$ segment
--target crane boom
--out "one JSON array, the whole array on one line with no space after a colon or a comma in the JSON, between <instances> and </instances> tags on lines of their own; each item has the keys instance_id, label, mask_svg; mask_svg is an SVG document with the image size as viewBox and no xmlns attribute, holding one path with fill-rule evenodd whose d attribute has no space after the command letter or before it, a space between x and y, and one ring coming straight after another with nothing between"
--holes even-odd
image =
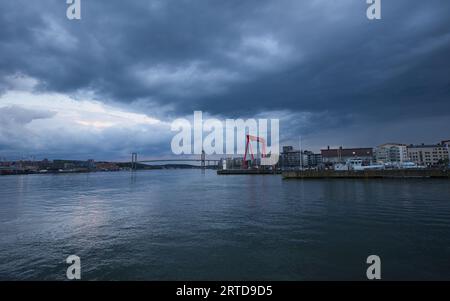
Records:
<instances>
[{"instance_id":1,"label":"crane boom","mask_svg":"<svg viewBox=\"0 0 450 301\"><path fill-rule=\"evenodd\" d=\"M253 161L254 160L254 156L251 144L252 143L249 143L254 141L262 144L261 155L261 157L265 157L266 155L266 141L264 138L256 136L250 135L246 135L246 145L244 157L243 162L243 166L244 168L248 168L247 161L247 155L249 152L250 150L250 154Z\"/></svg>"}]
</instances>

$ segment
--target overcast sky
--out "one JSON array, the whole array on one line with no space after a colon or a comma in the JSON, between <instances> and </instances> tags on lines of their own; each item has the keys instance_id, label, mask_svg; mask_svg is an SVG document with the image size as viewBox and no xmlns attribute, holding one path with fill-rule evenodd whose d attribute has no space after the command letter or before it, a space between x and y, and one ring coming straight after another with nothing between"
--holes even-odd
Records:
<instances>
[{"instance_id":1,"label":"overcast sky","mask_svg":"<svg viewBox=\"0 0 450 301\"><path fill-rule=\"evenodd\" d=\"M174 134L170 129L172 119L193 115L194 109L219 118L250 118L261 116L280 119L282 142L297 145L301 135L304 147L315 150L328 146L363 147L389 142L414 143L435 143L450 137L450 0L382 0L382 20L370 21L366 18L366 0L173 0L150 1L138 0L82 0L82 21L69 21L66 17L66 2L59 0L1 0L0 5L0 157L12 159L34 155L38 158L125 159L134 151L147 158L171 155L170 142Z\"/></svg>"}]
</instances>

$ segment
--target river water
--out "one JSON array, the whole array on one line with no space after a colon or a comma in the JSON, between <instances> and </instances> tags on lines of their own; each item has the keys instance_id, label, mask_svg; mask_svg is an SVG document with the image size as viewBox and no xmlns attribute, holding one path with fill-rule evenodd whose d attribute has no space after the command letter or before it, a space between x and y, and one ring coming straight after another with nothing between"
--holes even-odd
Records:
<instances>
[{"instance_id":1,"label":"river water","mask_svg":"<svg viewBox=\"0 0 450 301\"><path fill-rule=\"evenodd\" d=\"M425 179L390 180L284 180L279 176L218 176L214 171L186 170L161 170L153 171L75 174L11 176L0 177L0 280L66 280L66 259L70 254L81 257L81 276L83 280L366 280L367 258L370 254L381 257L381 277L387 280L450 280L450 181Z\"/></svg>"}]
</instances>

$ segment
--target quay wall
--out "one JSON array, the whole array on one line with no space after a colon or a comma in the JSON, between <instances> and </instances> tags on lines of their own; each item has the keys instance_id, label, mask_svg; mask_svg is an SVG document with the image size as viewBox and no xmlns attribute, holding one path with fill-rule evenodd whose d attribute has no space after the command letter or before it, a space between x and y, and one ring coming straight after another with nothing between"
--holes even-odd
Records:
<instances>
[{"instance_id":1,"label":"quay wall","mask_svg":"<svg viewBox=\"0 0 450 301\"><path fill-rule=\"evenodd\" d=\"M284 179L305 178L446 178L450 179L450 170L428 169L399 169L397 170L375 170L353 171L345 171L323 170L319 171L315 170L293 171L286 171L282 173Z\"/></svg>"}]
</instances>

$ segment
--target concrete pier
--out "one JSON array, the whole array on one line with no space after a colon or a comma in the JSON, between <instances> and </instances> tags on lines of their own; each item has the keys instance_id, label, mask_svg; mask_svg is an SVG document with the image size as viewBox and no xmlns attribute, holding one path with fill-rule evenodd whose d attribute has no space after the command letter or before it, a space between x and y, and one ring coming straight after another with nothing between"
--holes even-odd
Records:
<instances>
[{"instance_id":1,"label":"concrete pier","mask_svg":"<svg viewBox=\"0 0 450 301\"><path fill-rule=\"evenodd\" d=\"M324 170L318 171L314 170L294 171L286 171L282 173L284 179L294 179L337 178L445 178L450 179L450 174L449 170L429 169L398 169L396 170L375 170L353 171L344 171Z\"/></svg>"},{"instance_id":2,"label":"concrete pier","mask_svg":"<svg viewBox=\"0 0 450 301\"><path fill-rule=\"evenodd\" d=\"M268 175L279 174L276 171L260 169L228 169L224 170L218 170L217 173L219 175Z\"/></svg>"}]
</instances>

